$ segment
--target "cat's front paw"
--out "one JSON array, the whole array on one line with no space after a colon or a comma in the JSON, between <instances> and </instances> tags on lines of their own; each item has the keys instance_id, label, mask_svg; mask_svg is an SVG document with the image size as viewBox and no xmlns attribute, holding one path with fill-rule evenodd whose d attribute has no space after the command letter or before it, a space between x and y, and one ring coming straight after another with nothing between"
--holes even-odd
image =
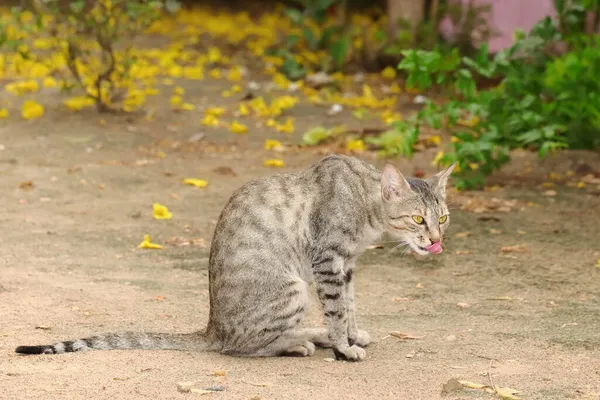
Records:
<instances>
[{"instance_id":1,"label":"cat's front paw","mask_svg":"<svg viewBox=\"0 0 600 400\"><path fill-rule=\"evenodd\" d=\"M356 345L351 345L353 346L335 347L334 346L333 350L337 360L356 361L364 360L366 357L366 351L362 348Z\"/></svg>"},{"instance_id":2,"label":"cat's front paw","mask_svg":"<svg viewBox=\"0 0 600 400\"><path fill-rule=\"evenodd\" d=\"M356 345L360 347L364 347L368 346L371 342L371 338L368 332L359 329L355 332L357 333L349 337L349 343L352 347L352 345Z\"/></svg>"}]
</instances>

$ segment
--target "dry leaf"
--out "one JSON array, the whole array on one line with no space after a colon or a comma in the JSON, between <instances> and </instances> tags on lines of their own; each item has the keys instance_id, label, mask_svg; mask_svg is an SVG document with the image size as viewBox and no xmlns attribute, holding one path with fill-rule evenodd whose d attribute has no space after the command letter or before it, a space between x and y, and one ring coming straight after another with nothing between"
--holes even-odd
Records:
<instances>
[{"instance_id":1,"label":"dry leaf","mask_svg":"<svg viewBox=\"0 0 600 400\"><path fill-rule=\"evenodd\" d=\"M243 381L243 382L253 386L260 387L268 387L272 386L272 383L266 382L262 382L258 383L254 382Z\"/></svg>"},{"instance_id":2,"label":"dry leaf","mask_svg":"<svg viewBox=\"0 0 600 400\"><path fill-rule=\"evenodd\" d=\"M500 251L502 253L525 253L529 251L529 248L525 245L514 245L512 246L506 246L501 248Z\"/></svg>"},{"instance_id":3,"label":"dry leaf","mask_svg":"<svg viewBox=\"0 0 600 400\"><path fill-rule=\"evenodd\" d=\"M404 340L417 340L422 338L426 336L415 336L411 334L397 331L392 331L394 332L390 332L389 335Z\"/></svg>"},{"instance_id":4,"label":"dry leaf","mask_svg":"<svg viewBox=\"0 0 600 400\"><path fill-rule=\"evenodd\" d=\"M180 237L176 237L174 236L165 241L165 242L170 245L178 246L186 246L193 245L197 246L201 248L205 248L206 246L203 238L197 238L187 239Z\"/></svg>"},{"instance_id":5,"label":"dry leaf","mask_svg":"<svg viewBox=\"0 0 600 400\"><path fill-rule=\"evenodd\" d=\"M510 301L515 300L512 297L508 296L500 296L496 297L489 298L486 300L491 300L506 301Z\"/></svg>"},{"instance_id":6,"label":"dry leaf","mask_svg":"<svg viewBox=\"0 0 600 400\"><path fill-rule=\"evenodd\" d=\"M52 328L48 326L43 325L39 325L35 327L35 329L44 330L51 330Z\"/></svg>"},{"instance_id":7,"label":"dry leaf","mask_svg":"<svg viewBox=\"0 0 600 400\"><path fill-rule=\"evenodd\" d=\"M468 231L464 232L459 232L455 234L455 237L467 237L472 235L472 233Z\"/></svg>"},{"instance_id":8,"label":"dry leaf","mask_svg":"<svg viewBox=\"0 0 600 400\"><path fill-rule=\"evenodd\" d=\"M486 385L481 384L468 381L465 381L462 380L458 381L463 387L473 389L485 389L490 388L491 390L491 387Z\"/></svg>"},{"instance_id":9,"label":"dry leaf","mask_svg":"<svg viewBox=\"0 0 600 400\"><path fill-rule=\"evenodd\" d=\"M225 370L216 370L215 372L214 370L214 375L217 376L227 376L227 371Z\"/></svg>"},{"instance_id":10,"label":"dry leaf","mask_svg":"<svg viewBox=\"0 0 600 400\"><path fill-rule=\"evenodd\" d=\"M213 172L222 175L235 176L237 175L232 168L231 168L227 166L221 166L214 169L213 168Z\"/></svg>"},{"instance_id":11,"label":"dry leaf","mask_svg":"<svg viewBox=\"0 0 600 400\"><path fill-rule=\"evenodd\" d=\"M157 296L153 298L153 300L160 301L166 300L165 299L165 297L161 295L157 295Z\"/></svg>"},{"instance_id":12,"label":"dry leaf","mask_svg":"<svg viewBox=\"0 0 600 400\"><path fill-rule=\"evenodd\" d=\"M20 182L19 188L23 190L32 190L34 187L34 185L32 181L25 181L21 183Z\"/></svg>"},{"instance_id":13,"label":"dry leaf","mask_svg":"<svg viewBox=\"0 0 600 400\"><path fill-rule=\"evenodd\" d=\"M501 388L496 385L494 389L495 393L500 397L507 400L519 400L520 398L513 395L521 393L519 391L508 387Z\"/></svg>"}]
</instances>

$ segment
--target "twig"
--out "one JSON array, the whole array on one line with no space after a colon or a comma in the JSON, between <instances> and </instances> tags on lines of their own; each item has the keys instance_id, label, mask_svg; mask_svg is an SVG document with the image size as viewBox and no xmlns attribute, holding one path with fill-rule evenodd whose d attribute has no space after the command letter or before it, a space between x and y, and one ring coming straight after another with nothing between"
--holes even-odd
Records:
<instances>
[{"instance_id":1,"label":"twig","mask_svg":"<svg viewBox=\"0 0 600 400\"><path fill-rule=\"evenodd\" d=\"M495 359L490 359L490 363L488 369L488 376L492 390L493 388L494 392L496 392L496 388L495 383L493 379L491 370L494 360Z\"/></svg>"}]
</instances>

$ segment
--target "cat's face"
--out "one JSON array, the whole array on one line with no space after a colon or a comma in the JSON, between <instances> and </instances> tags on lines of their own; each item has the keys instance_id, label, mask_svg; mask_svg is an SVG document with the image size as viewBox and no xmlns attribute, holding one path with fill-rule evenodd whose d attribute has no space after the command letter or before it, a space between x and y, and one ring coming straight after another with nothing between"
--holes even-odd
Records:
<instances>
[{"instance_id":1,"label":"cat's face","mask_svg":"<svg viewBox=\"0 0 600 400\"><path fill-rule=\"evenodd\" d=\"M382 173L381 184L387 230L393 236L405 243L417 253L422 255L433 254L438 254L443 251L442 244L444 233L449 224L450 219L445 190L448 178L455 167L455 163L447 169L428 179L416 179L406 180L398 170L392 164L386 164Z\"/></svg>"}]
</instances>

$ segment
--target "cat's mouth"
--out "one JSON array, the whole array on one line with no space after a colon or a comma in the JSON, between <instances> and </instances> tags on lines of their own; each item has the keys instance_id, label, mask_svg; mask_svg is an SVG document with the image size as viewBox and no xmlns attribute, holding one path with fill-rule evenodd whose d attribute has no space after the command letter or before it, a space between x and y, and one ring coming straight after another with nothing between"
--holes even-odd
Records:
<instances>
[{"instance_id":1,"label":"cat's mouth","mask_svg":"<svg viewBox=\"0 0 600 400\"><path fill-rule=\"evenodd\" d=\"M443 249L441 245L441 242L436 242L426 247L420 246L418 246L420 250L421 250L428 253L435 254L439 254L443 252Z\"/></svg>"}]
</instances>

